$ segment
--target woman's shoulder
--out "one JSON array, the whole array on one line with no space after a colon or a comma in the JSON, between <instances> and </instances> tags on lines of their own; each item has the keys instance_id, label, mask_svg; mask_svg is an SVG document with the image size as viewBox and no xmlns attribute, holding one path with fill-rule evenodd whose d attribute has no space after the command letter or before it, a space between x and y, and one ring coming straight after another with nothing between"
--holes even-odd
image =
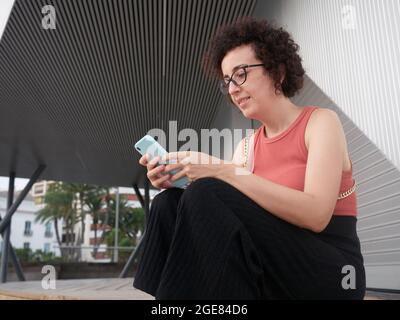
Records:
<instances>
[{"instance_id":1,"label":"woman's shoulder","mask_svg":"<svg viewBox=\"0 0 400 320\"><path fill-rule=\"evenodd\" d=\"M309 119L307 125L305 133L305 142L308 149L310 139L315 136L317 136L323 130L328 130L332 132L332 133L337 132L337 133L342 132L342 125L339 117L337 113L333 110L321 107L314 107Z\"/></svg>"},{"instance_id":2,"label":"woman's shoulder","mask_svg":"<svg viewBox=\"0 0 400 320\"><path fill-rule=\"evenodd\" d=\"M341 125L340 119L337 113L333 110L327 108L317 107L313 107L312 110L308 123L308 127L319 127L327 125L331 126L332 125Z\"/></svg>"}]
</instances>

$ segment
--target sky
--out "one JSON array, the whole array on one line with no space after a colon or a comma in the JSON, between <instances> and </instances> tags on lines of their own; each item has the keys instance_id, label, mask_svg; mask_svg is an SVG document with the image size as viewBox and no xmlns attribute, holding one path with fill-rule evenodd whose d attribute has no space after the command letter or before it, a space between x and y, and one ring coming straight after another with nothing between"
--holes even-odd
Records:
<instances>
[{"instance_id":1,"label":"sky","mask_svg":"<svg viewBox=\"0 0 400 320\"><path fill-rule=\"evenodd\" d=\"M15 181L15 190L22 190L25 186L29 180L28 179L24 179L16 178ZM0 191L8 190L9 178L7 177L0 177ZM4 0L0 0L0 2L2 1Z\"/></svg>"},{"instance_id":2,"label":"sky","mask_svg":"<svg viewBox=\"0 0 400 320\"><path fill-rule=\"evenodd\" d=\"M6 24L14 2L14 0L0 0L0 40L2 35Z\"/></svg>"}]
</instances>

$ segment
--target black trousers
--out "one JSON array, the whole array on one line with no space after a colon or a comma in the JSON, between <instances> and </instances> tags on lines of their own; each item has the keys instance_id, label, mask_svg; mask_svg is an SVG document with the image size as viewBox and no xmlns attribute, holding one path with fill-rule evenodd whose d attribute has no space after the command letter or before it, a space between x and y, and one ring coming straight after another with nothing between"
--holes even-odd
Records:
<instances>
[{"instance_id":1,"label":"black trousers","mask_svg":"<svg viewBox=\"0 0 400 320\"><path fill-rule=\"evenodd\" d=\"M144 242L143 252L135 277L133 286L160 299L363 299L365 292L365 274L359 240L356 233L356 218L334 216L326 229L321 234L297 227L278 218L261 207L234 187L220 180L212 178L204 178L195 181L186 190L174 188L165 190L157 195L152 202Z\"/></svg>"}]
</instances>

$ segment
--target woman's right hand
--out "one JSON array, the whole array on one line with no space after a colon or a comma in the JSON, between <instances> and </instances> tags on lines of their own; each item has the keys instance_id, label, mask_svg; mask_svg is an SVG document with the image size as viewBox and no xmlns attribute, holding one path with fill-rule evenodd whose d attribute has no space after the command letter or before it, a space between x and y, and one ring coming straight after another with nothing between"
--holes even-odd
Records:
<instances>
[{"instance_id":1,"label":"woman's right hand","mask_svg":"<svg viewBox=\"0 0 400 320\"><path fill-rule=\"evenodd\" d=\"M155 187L161 189L166 189L171 188L173 187L170 181L167 180L169 180L171 176L169 174L163 175L160 173L164 171L165 165L161 165L157 166L157 163L160 159L160 157L156 157L149 162L148 159L148 155L146 154L141 157L139 161L140 164L147 167L147 176L151 184Z\"/></svg>"}]
</instances>

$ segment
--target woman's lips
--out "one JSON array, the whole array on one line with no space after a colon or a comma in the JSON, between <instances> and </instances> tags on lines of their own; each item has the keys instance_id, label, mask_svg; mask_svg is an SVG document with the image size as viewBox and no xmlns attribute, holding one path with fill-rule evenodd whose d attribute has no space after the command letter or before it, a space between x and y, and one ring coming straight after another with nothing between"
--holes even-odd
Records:
<instances>
[{"instance_id":1,"label":"woman's lips","mask_svg":"<svg viewBox=\"0 0 400 320\"><path fill-rule=\"evenodd\" d=\"M240 107L244 106L248 101L249 101L250 97L247 97L239 99L238 98L237 102Z\"/></svg>"}]
</instances>

